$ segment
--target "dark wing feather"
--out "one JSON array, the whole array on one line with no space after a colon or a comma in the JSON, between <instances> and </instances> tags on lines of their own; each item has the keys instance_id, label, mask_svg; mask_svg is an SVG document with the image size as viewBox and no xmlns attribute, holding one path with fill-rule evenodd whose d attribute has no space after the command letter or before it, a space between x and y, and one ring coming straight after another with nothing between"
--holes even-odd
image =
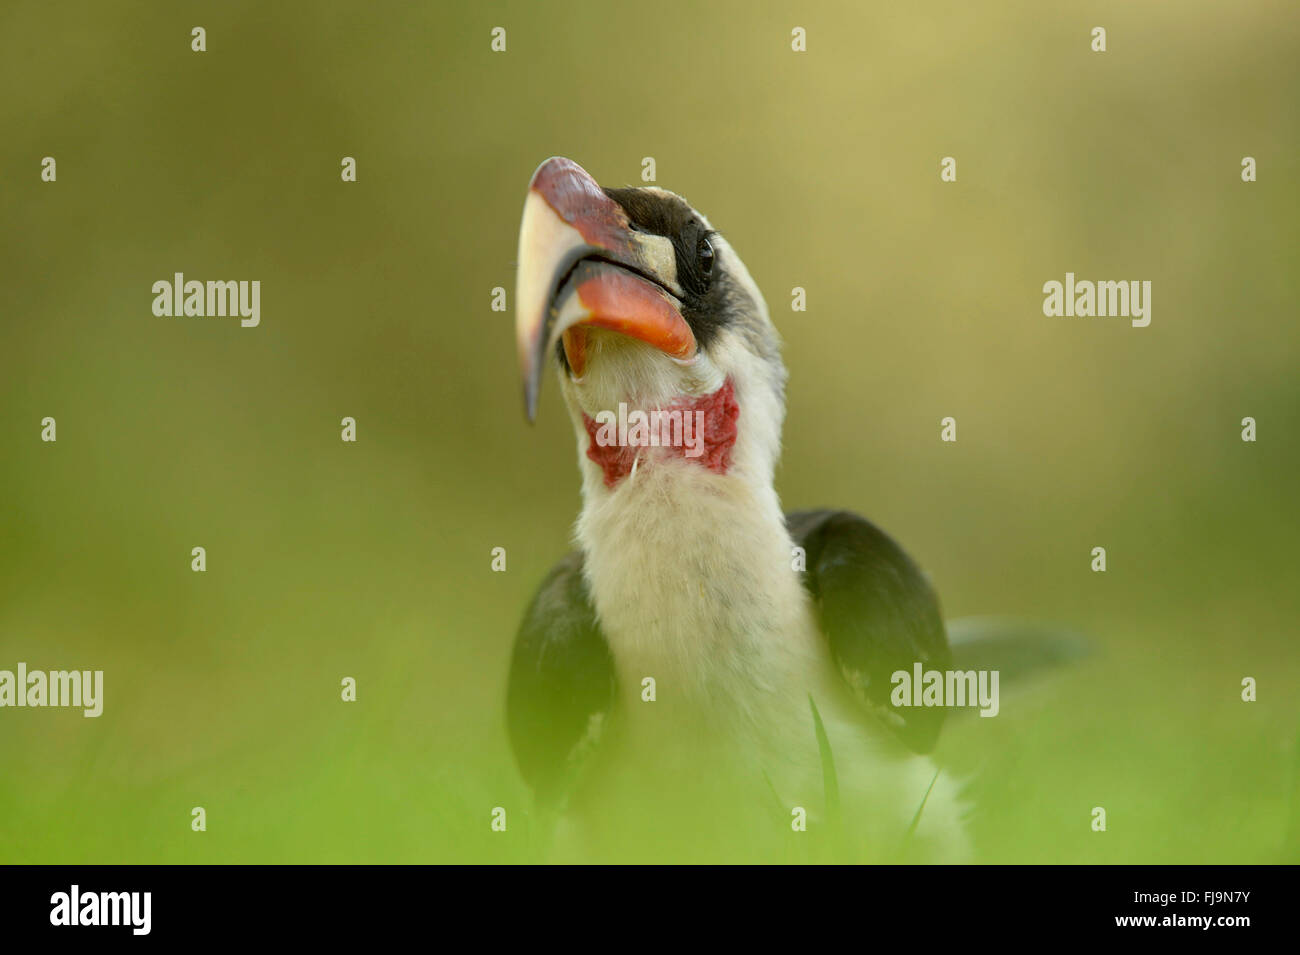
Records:
<instances>
[{"instance_id":1,"label":"dark wing feather","mask_svg":"<svg viewBox=\"0 0 1300 955\"><path fill-rule=\"evenodd\" d=\"M524 616L514 646L507 691L507 725L511 744L522 774L535 791L539 804L552 805L562 801L581 763L597 742L615 695L614 666L606 640L600 630L583 575L581 553L573 552L560 561L544 580Z\"/></svg>"},{"instance_id":2,"label":"dark wing feather","mask_svg":"<svg viewBox=\"0 0 1300 955\"><path fill-rule=\"evenodd\" d=\"M820 625L835 663L857 698L878 715L913 750L926 753L933 747L946 713L943 707L891 707L891 675L900 669L911 673L917 661L927 670L945 670L951 667L951 656L938 599L922 571L888 535L862 517L843 511L806 511L787 514L787 524L795 543L806 550L805 585L813 596Z\"/></svg>"}]
</instances>

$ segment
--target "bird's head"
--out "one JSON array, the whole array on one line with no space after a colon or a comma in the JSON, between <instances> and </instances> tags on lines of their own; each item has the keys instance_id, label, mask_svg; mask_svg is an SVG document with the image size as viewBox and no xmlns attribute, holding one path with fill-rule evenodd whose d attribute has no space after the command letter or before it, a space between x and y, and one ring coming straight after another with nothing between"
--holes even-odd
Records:
<instances>
[{"instance_id":1,"label":"bird's head","mask_svg":"<svg viewBox=\"0 0 1300 955\"><path fill-rule=\"evenodd\" d=\"M554 366L578 436L588 486L614 489L637 468L702 467L716 474L732 473L769 487L779 448L785 377L777 337L763 298L740 258L707 219L679 196L658 188L603 188L572 160L556 157L545 161L534 174L526 197L520 234L516 302L518 352L527 414L532 420L546 366Z\"/></svg>"}]
</instances>

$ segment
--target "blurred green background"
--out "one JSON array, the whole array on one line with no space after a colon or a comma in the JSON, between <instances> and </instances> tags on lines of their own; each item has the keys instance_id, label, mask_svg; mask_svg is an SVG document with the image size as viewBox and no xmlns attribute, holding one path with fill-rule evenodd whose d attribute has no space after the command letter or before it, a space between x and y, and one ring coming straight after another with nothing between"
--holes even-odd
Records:
<instances>
[{"instance_id":1,"label":"blurred green background","mask_svg":"<svg viewBox=\"0 0 1300 955\"><path fill-rule=\"evenodd\" d=\"M895 535L933 576L949 616L996 613L1063 624L1094 635L1092 660L1003 705L999 719L953 719L938 758L975 781L974 837L985 862L1282 862L1300 721L1297 336L1300 19L1293 2L788 4L140 2L51 4L8 0L0 18L0 668L103 668L105 715L94 721L73 710L0 710L0 862L485 861L529 858L515 823L528 804L505 743L502 702L513 631L535 584L566 547L579 502L574 443L551 381L535 428L523 423L510 315L490 311L492 287L512 289L518 220L529 175L542 158L563 153L612 186L639 182L642 156L728 235L768 297L792 374L780 489L786 507L834 505L862 511ZM1041 286L1070 270L1082 278L1152 280L1153 323L1043 317ZM195 279L260 279L262 323L153 317L151 285L178 270ZM488 829L496 805L513 812L507 835ZM1091 547L1107 547L1109 572L1089 572ZM958 158L958 182L938 181L942 156ZM340 182L341 157L357 157L359 182ZM958 443L938 441L943 416L957 417ZM342 416L358 419L357 444L339 441ZM1258 703L1240 702L1242 677L1259 680ZM57 158L58 182L40 182L41 157ZM342 677L358 680L358 702L339 702ZM208 53L190 52L191 27L206 28ZM789 311L794 285L808 289L808 312ZM58 419L58 443L39 441L44 416ZM1095 25L1108 28L1108 53L1089 50ZM190 572L193 546L207 547L208 572ZM807 28L808 52L790 52L792 27ZM1245 155L1259 160L1259 182L1240 181ZM1258 419L1258 443L1239 440L1245 415ZM492 27L507 28L507 53L490 52ZM1096 805L1109 811L1107 834L1088 828ZM495 546L508 548L508 572L489 571ZM192 806L207 808L208 831L190 831Z\"/></svg>"}]
</instances>

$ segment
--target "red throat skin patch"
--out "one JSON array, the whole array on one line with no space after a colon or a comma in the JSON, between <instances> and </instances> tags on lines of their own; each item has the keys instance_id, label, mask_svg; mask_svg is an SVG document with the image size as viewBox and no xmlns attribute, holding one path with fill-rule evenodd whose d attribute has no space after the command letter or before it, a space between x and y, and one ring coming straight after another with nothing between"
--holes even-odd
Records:
<instances>
[{"instance_id":1,"label":"red throat skin patch","mask_svg":"<svg viewBox=\"0 0 1300 955\"><path fill-rule=\"evenodd\" d=\"M731 452L736 439L739 408L731 379L727 379L720 389L703 397L678 399L661 410L669 417L679 412L684 423L690 414L691 429L698 423L698 432L694 434L694 446L685 441L660 441L654 444L641 440L602 441L597 438L603 431L607 436L615 430L612 422L601 422L583 413L583 419L589 438L587 457L602 468L605 486L611 489L630 474L639 455L642 467L647 464L652 455L678 457L694 462L717 474L727 474L731 461ZM669 429L661 426L657 431L662 437ZM620 436L625 438L626 426L618 429ZM654 412L646 409L644 413L654 419ZM680 435L683 429L679 426L674 436ZM620 415L625 425L626 416ZM664 414L658 420L665 421Z\"/></svg>"}]
</instances>

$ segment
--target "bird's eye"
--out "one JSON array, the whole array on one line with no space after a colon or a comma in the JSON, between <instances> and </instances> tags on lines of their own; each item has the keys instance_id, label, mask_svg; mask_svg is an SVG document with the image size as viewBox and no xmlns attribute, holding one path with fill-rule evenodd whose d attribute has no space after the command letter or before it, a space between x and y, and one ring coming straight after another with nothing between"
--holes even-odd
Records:
<instances>
[{"instance_id":1,"label":"bird's eye","mask_svg":"<svg viewBox=\"0 0 1300 955\"><path fill-rule=\"evenodd\" d=\"M702 238L700 242L698 253L698 259L701 270L705 276L710 276L714 262L714 251L712 246L707 238Z\"/></svg>"}]
</instances>

